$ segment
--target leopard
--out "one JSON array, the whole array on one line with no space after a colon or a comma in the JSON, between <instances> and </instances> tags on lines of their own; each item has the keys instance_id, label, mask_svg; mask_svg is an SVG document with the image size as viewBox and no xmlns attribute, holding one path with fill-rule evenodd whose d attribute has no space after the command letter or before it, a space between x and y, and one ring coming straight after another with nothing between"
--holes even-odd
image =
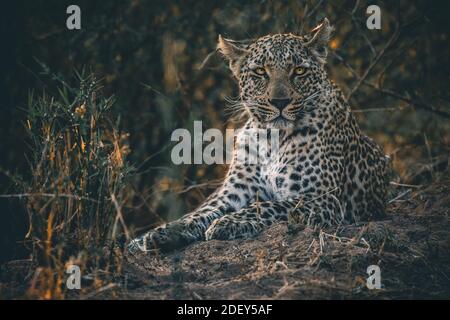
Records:
<instances>
[{"instance_id":1,"label":"leopard","mask_svg":"<svg viewBox=\"0 0 450 320\"><path fill-rule=\"evenodd\" d=\"M243 133L253 129L267 130L269 136L277 131L278 138L277 157L250 164L239 159L235 153L222 183L198 208L176 220L163 224L132 240L127 247L130 252L143 251L169 251L181 248L198 241L249 239L255 237L273 224L284 222L317 230L323 228L377 220L385 217L388 179L389 157L384 154L381 147L361 131L344 94L329 77L326 68L329 42L334 29L326 17L319 25L306 34L286 33L270 34L248 42L230 40L219 35L217 50L224 58L239 88L238 110L248 117L237 135L235 150L242 141Z\"/></svg>"}]
</instances>

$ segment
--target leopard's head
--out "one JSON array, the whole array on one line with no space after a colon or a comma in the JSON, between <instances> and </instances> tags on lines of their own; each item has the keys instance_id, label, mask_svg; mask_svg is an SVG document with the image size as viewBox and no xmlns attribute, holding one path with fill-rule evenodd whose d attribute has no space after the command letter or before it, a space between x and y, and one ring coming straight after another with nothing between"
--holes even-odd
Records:
<instances>
[{"instance_id":1,"label":"leopard's head","mask_svg":"<svg viewBox=\"0 0 450 320\"><path fill-rule=\"evenodd\" d=\"M241 43L219 36L218 49L226 59L234 76L238 80L240 92L239 100L236 105L242 105L254 120L273 128L292 127L314 109L316 102L330 83L324 67L326 61L328 41L332 30L328 20L324 19L322 23L312 30L311 34L301 36L293 34L284 34L268 35L246 44Z\"/></svg>"}]
</instances>

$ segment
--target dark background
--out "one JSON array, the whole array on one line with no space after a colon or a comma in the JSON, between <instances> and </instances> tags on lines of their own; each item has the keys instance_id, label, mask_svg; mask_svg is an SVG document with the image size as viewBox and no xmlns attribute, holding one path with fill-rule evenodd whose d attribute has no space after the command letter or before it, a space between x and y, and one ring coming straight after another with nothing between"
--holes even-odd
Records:
<instances>
[{"instance_id":1,"label":"dark background","mask_svg":"<svg viewBox=\"0 0 450 320\"><path fill-rule=\"evenodd\" d=\"M308 32L325 17L337 28L331 41L327 67L331 76L348 95L353 91L350 101L362 129L375 139L393 159L396 175L395 180L402 183L425 184L432 180L436 168L448 162L450 134L449 81L450 74L449 13L447 1L218 1L18 1L2 4L0 77L0 194L17 193L16 179L26 179L30 174L26 160L27 142L23 127L26 120L25 108L29 93L40 94L48 89L52 78L42 72L47 67L59 78L72 82L74 70L89 69L101 77L104 95L116 95L115 113L121 114L123 130L129 133L130 153L128 159L138 170L132 181L136 196L128 210L127 221L144 228L158 222L157 216L171 220L192 209L215 187L215 183L223 174L226 166L174 166L170 160L170 135L175 128L192 128L193 120L202 120L205 128L215 127L222 130L230 125L224 112L225 96L237 96L237 89L224 62L214 54L200 67L207 56L214 52L218 34L239 40L256 38L268 33L287 32ZM19 257L25 253L16 250L16 241L21 240L27 228L27 219L19 200L0 198L0 232L2 260ZM367 16L365 10L370 3L380 5L382 12L382 30L368 30L365 26ZM66 7L75 3L81 7L81 30L66 30Z\"/></svg>"}]
</instances>

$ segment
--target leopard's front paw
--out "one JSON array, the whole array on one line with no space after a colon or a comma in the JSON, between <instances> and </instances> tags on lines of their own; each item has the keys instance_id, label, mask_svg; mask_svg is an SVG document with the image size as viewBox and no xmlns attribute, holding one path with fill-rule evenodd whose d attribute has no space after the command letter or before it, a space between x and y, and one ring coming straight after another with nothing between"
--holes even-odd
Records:
<instances>
[{"instance_id":1,"label":"leopard's front paw","mask_svg":"<svg viewBox=\"0 0 450 320\"><path fill-rule=\"evenodd\" d=\"M139 252L144 252L145 250L145 246L143 236L142 236L131 240L131 241L127 246L127 251L132 254L135 254Z\"/></svg>"},{"instance_id":2,"label":"leopard's front paw","mask_svg":"<svg viewBox=\"0 0 450 320\"><path fill-rule=\"evenodd\" d=\"M128 244L127 248L128 252L134 254L138 252L147 252L156 249L165 243L169 241L169 236L166 229L162 227L160 227L146 233L143 235L134 239Z\"/></svg>"},{"instance_id":3,"label":"leopard's front paw","mask_svg":"<svg viewBox=\"0 0 450 320\"><path fill-rule=\"evenodd\" d=\"M231 228L227 228L228 224L223 221L219 221L222 219L217 219L212 223L206 231L205 233L205 237L206 241L213 240L213 239L222 240L229 240L234 239L234 238L231 233Z\"/></svg>"},{"instance_id":4,"label":"leopard's front paw","mask_svg":"<svg viewBox=\"0 0 450 320\"><path fill-rule=\"evenodd\" d=\"M152 230L140 237L132 241L128 246L128 251L132 253L139 250L145 252L157 249L166 252L181 248L199 239L199 228L196 228L196 225L192 225L183 221L175 221L159 227Z\"/></svg>"},{"instance_id":5,"label":"leopard's front paw","mask_svg":"<svg viewBox=\"0 0 450 320\"><path fill-rule=\"evenodd\" d=\"M257 225L249 221L234 220L232 217L225 217L227 216L221 218L214 221L210 226L205 233L206 240L230 240L242 238L249 238L253 236L259 232L261 228Z\"/></svg>"}]
</instances>

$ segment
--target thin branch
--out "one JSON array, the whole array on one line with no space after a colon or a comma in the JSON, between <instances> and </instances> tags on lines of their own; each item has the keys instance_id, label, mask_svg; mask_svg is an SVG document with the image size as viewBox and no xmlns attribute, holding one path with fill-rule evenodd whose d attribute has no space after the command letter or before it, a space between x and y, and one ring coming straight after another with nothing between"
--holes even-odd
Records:
<instances>
[{"instance_id":1,"label":"thin branch","mask_svg":"<svg viewBox=\"0 0 450 320\"><path fill-rule=\"evenodd\" d=\"M95 199L83 196L81 196L70 194L60 194L40 193L23 193L21 194L2 194L1 193L0 198L14 198L35 197L46 197L55 198L59 197L64 198L70 198L78 200L85 200L94 202L98 203L99 201Z\"/></svg>"},{"instance_id":2,"label":"thin branch","mask_svg":"<svg viewBox=\"0 0 450 320\"><path fill-rule=\"evenodd\" d=\"M363 84L373 88L378 91L378 92L383 93L392 97L406 102L416 107L417 108L429 111L445 118L450 119L450 114L444 111L436 109L433 105L425 103L422 99L421 101L414 100L407 96L403 95L400 94L392 90L388 89L381 88L374 84L367 81L363 81ZM420 97L416 96L416 99L421 99Z\"/></svg>"},{"instance_id":3,"label":"thin branch","mask_svg":"<svg viewBox=\"0 0 450 320\"><path fill-rule=\"evenodd\" d=\"M128 229L125 223L120 205L119 205L114 193L111 193L111 200L115 207L116 211L116 217L113 228L112 234L112 238L115 239L115 237L117 229L117 222L120 221L127 239L127 240L131 239Z\"/></svg>"},{"instance_id":4,"label":"thin branch","mask_svg":"<svg viewBox=\"0 0 450 320\"><path fill-rule=\"evenodd\" d=\"M397 22L396 28L394 32L386 44L383 48L377 55L366 70L363 75L359 78L357 82L350 91L347 97L347 101L349 101L352 96L366 79L372 70L384 55L386 52L391 46L397 38L399 33L399 25Z\"/></svg>"},{"instance_id":5,"label":"thin branch","mask_svg":"<svg viewBox=\"0 0 450 320\"><path fill-rule=\"evenodd\" d=\"M406 108L401 106L399 107L382 107L376 108L358 109L352 110L353 113L365 113L372 112L389 111L393 111L402 110Z\"/></svg>"}]
</instances>

